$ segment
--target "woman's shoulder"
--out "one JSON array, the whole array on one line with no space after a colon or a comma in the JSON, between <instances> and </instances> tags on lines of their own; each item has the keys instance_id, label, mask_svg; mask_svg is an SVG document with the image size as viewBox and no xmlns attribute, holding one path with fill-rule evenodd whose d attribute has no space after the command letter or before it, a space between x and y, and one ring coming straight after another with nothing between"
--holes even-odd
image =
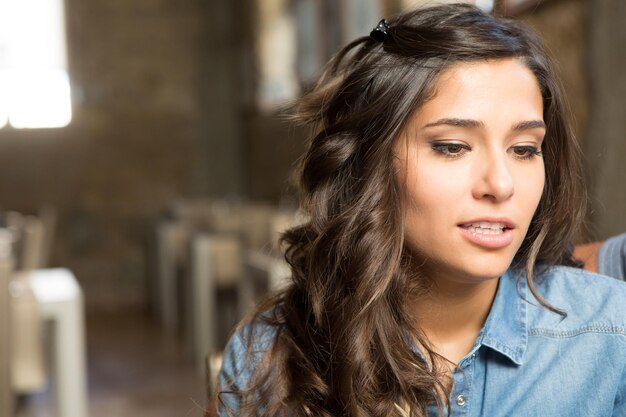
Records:
<instances>
[{"instance_id":1,"label":"woman's shoulder","mask_svg":"<svg viewBox=\"0 0 626 417\"><path fill-rule=\"evenodd\" d=\"M538 323L542 324L559 322L559 327L578 328L592 328L603 329L626 335L626 282L618 279L572 267L562 266L552 266L536 277L536 287L539 294L551 305L567 314L564 320L555 320L555 315L544 308L533 303L531 309L536 311Z\"/></svg>"},{"instance_id":2,"label":"woman's shoulder","mask_svg":"<svg viewBox=\"0 0 626 417\"><path fill-rule=\"evenodd\" d=\"M232 339L239 341L242 345L255 350L264 350L268 348L275 336L278 330L278 325L274 324L269 312L265 312L255 317L240 324L234 333Z\"/></svg>"},{"instance_id":3,"label":"woman's shoulder","mask_svg":"<svg viewBox=\"0 0 626 417\"><path fill-rule=\"evenodd\" d=\"M223 361L219 376L219 382L221 390L238 391L244 390L247 385L266 352L271 348L278 333L278 325L271 324L271 320L267 320L270 313L263 313L250 320L239 325L232 335L225 348L223 354Z\"/></svg>"},{"instance_id":4,"label":"woman's shoulder","mask_svg":"<svg viewBox=\"0 0 626 417\"><path fill-rule=\"evenodd\" d=\"M218 415L237 415L241 405L242 395L249 386L255 372L261 363L265 354L272 346L279 330L279 326L271 324L272 310L261 314L250 320L239 325L224 348L222 365L218 377L218 388L219 394Z\"/></svg>"}]
</instances>

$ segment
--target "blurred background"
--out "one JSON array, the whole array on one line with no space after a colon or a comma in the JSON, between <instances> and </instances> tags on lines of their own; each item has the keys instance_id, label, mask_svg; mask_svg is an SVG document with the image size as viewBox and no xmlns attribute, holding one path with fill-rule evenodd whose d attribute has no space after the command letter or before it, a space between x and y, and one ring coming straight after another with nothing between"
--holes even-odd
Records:
<instances>
[{"instance_id":1,"label":"blurred background","mask_svg":"<svg viewBox=\"0 0 626 417\"><path fill-rule=\"evenodd\" d=\"M409 7L435 3L413 0L0 0L0 236L0 417L202 416L211 375L219 365L219 355L231 328L257 298L281 286L288 272L280 256L276 238L282 230L300 221L292 178L294 165L304 149L305 133L287 120L284 110L315 82L323 64L346 42L368 33L383 18ZM583 152L590 207L580 241L599 240L626 230L626 111L626 25L626 1L611 0L477 0L470 2L526 22L540 33L556 58Z\"/></svg>"}]
</instances>

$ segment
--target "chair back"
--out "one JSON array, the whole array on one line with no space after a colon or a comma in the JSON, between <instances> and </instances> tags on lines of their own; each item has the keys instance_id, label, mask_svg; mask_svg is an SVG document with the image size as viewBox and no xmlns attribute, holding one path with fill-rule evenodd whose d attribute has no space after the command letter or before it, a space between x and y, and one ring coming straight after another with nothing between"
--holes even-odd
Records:
<instances>
[{"instance_id":1,"label":"chair back","mask_svg":"<svg viewBox=\"0 0 626 417\"><path fill-rule=\"evenodd\" d=\"M24 223L22 252L21 269L26 271L43 268L44 266L44 256L45 232L43 223L37 216L24 216Z\"/></svg>"},{"instance_id":2,"label":"chair back","mask_svg":"<svg viewBox=\"0 0 626 417\"><path fill-rule=\"evenodd\" d=\"M10 342L10 319L9 315L10 311L10 304L9 281L11 277L13 266L12 254L11 250L12 242L12 237L8 229L0 228L0 416L11 416L13 413L13 394L11 386L11 364L10 355L11 351Z\"/></svg>"},{"instance_id":3,"label":"chair back","mask_svg":"<svg viewBox=\"0 0 626 417\"><path fill-rule=\"evenodd\" d=\"M218 417L218 401L219 403L217 388L218 390L218 379L219 373L223 360L223 352L220 351L206 355L205 362L205 369L206 407L204 417Z\"/></svg>"},{"instance_id":4,"label":"chair back","mask_svg":"<svg viewBox=\"0 0 626 417\"><path fill-rule=\"evenodd\" d=\"M11 345L10 359L11 365L11 384L14 394L28 394L41 391L45 388L46 382L43 347L44 347L42 314L40 302L35 295L31 282L34 269L29 270L15 271L12 275L9 287L10 293L10 321L9 330Z\"/></svg>"},{"instance_id":5,"label":"chair back","mask_svg":"<svg viewBox=\"0 0 626 417\"><path fill-rule=\"evenodd\" d=\"M15 260L15 269L27 271L44 267L45 262L44 258L45 256L46 232L44 222L36 216L26 215L13 211L5 212L6 223L8 228L12 234L13 253Z\"/></svg>"}]
</instances>

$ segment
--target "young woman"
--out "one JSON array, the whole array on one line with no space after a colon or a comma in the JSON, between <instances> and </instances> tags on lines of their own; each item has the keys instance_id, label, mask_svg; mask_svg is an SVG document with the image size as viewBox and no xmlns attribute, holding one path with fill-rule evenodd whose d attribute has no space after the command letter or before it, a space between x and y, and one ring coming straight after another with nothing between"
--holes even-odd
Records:
<instances>
[{"instance_id":1,"label":"young woman","mask_svg":"<svg viewBox=\"0 0 626 417\"><path fill-rule=\"evenodd\" d=\"M573 268L568 243L582 212L577 144L572 135L556 77L539 39L518 22L497 19L470 5L445 5L405 13L376 27L372 33L347 45L329 64L317 87L302 100L298 116L313 129L310 144L301 166L302 205L310 220L285 234L286 257L292 268L292 285L262 306L238 329L227 346L220 378L219 414L239 416L438 416L626 416L626 284Z\"/></svg>"}]
</instances>

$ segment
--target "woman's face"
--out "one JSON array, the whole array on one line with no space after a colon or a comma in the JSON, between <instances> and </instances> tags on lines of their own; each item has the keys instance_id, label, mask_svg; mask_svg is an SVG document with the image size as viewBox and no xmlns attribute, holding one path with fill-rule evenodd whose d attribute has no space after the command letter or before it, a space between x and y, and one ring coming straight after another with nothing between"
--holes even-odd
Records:
<instances>
[{"instance_id":1,"label":"woman's face","mask_svg":"<svg viewBox=\"0 0 626 417\"><path fill-rule=\"evenodd\" d=\"M460 282L479 282L501 276L510 265L525 236L542 194L545 178L541 146L545 133L542 98L537 80L531 71L517 59L498 60L458 64L442 72L435 87L435 95L414 114L395 148L397 177L406 187L406 209L405 232L408 245L423 263L422 271L436 281L444 279Z\"/></svg>"}]
</instances>

